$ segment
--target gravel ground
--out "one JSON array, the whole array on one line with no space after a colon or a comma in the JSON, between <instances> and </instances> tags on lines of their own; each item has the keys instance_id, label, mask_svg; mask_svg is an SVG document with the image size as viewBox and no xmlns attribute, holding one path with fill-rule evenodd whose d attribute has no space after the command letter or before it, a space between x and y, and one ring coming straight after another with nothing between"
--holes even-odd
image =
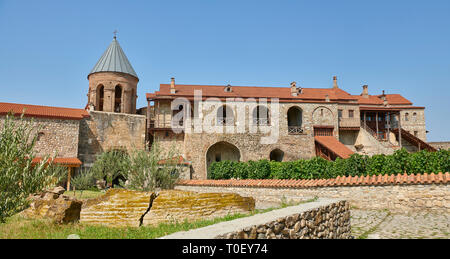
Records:
<instances>
[{"instance_id":1,"label":"gravel ground","mask_svg":"<svg viewBox=\"0 0 450 259\"><path fill-rule=\"evenodd\" d=\"M352 233L355 238L384 239L450 239L450 214L446 213L426 212L426 211L406 213L404 214L394 214L386 210L381 211L369 210L355 210L351 210L351 219Z\"/></svg>"}]
</instances>

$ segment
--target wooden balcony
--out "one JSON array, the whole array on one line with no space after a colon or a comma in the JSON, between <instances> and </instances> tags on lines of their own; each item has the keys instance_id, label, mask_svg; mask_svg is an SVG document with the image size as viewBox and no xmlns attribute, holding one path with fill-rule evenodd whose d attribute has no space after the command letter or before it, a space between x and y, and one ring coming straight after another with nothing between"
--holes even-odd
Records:
<instances>
[{"instance_id":1,"label":"wooden balcony","mask_svg":"<svg viewBox=\"0 0 450 259\"><path fill-rule=\"evenodd\" d=\"M339 127L348 128L353 128L358 127L358 129L361 125L361 123L359 119L360 118L339 118Z\"/></svg>"}]
</instances>

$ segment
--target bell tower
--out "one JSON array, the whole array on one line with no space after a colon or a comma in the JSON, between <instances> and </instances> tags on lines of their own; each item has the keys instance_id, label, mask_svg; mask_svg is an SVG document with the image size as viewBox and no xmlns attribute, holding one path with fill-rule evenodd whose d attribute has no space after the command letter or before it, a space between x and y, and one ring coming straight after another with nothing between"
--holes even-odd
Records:
<instances>
[{"instance_id":1,"label":"bell tower","mask_svg":"<svg viewBox=\"0 0 450 259\"><path fill-rule=\"evenodd\" d=\"M89 83L88 102L88 106L90 110L110 112L136 114L137 85L139 80L137 75L119 44L115 35L112 42L91 71L88 76Z\"/></svg>"}]
</instances>

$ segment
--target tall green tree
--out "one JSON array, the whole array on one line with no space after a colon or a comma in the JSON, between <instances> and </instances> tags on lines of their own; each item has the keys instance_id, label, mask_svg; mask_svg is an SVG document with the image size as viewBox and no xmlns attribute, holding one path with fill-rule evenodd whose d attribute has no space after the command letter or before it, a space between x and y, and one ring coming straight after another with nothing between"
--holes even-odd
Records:
<instances>
[{"instance_id":1,"label":"tall green tree","mask_svg":"<svg viewBox=\"0 0 450 259\"><path fill-rule=\"evenodd\" d=\"M47 155L39 164L31 164L35 154L33 150L37 140L37 135L32 120L24 119L23 116L16 117L12 114L8 114L5 118L1 127L0 138L0 222L4 222L9 217L19 212L27 207L29 203L27 199L31 194L39 192L54 185L62 179L64 170L50 163Z\"/></svg>"}]
</instances>

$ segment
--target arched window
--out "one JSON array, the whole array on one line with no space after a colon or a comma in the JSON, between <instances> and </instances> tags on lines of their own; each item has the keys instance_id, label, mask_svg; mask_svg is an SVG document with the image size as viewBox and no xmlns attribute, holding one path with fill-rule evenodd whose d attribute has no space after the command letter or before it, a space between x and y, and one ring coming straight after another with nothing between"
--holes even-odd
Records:
<instances>
[{"instance_id":1,"label":"arched window","mask_svg":"<svg viewBox=\"0 0 450 259\"><path fill-rule=\"evenodd\" d=\"M284 152L279 149L273 149L275 150L271 151L270 156L270 160L273 161L281 162L283 161L284 153Z\"/></svg>"},{"instance_id":2,"label":"arched window","mask_svg":"<svg viewBox=\"0 0 450 259\"><path fill-rule=\"evenodd\" d=\"M104 87L103 85L99 85L97 88L97 110L99 111L103 111L104 103Z\"/></svg>"},{"instance_id":3,"label":"arched window","mask_svg":"<svg viewBox=\"0 0 450 259\"><path fill-rule=\"evenodd\" d=\"M287 114L288 116L288 126L289 134L299 134L303 133L302 126L302 110L298 107L294 106L289 109Z\"/></svg>"},{"instance_id":4,"label":"arched window","mask_svg":"<svg viewBox=\"0 0 450 259\"><path fill-rule=\"evenodd\" d=\"M217 125L234 125L234 116L233 111L229 106L225 105L222 106L217 109Z\"/></svg>"},{"instance_id":5,"label":"arched window","mask_svg":"<svg viewBox=\"0 0 450 259\"><path fill-rule=\"evenodd\" d=\"M409 121L409 113L405 113L405 121Z\"/></svg>"},{"instance_id":6,"label":"arched window","mask_svg":"<svg viewBox=\"0 0 450 259\"><path fill-rule=\"evenodd\" d=\"M174 116L180 113L184 113L184 105L181 104L176 107L175 106L175 110L173 110L173 115L171 116ZM182 118L178 121L178 126L183 126L184 124L184 122L185 114L182 114Z\"/></svg>"},{"instance_id":7,"label":"arched window","mask_svg":"<svg viewBox=\"0 0 450 259\"><path fill-rule=\"evenodd\" d=\"M417 121L417 114L415 111L413 114L413 121Z\"/></svg>"},{"instance_id":8,"label":"arched window","mask_svg":"<svg viewBox=\"0 0 450 259\"><path fill-rule=\"evenodd\" d=\"M269 110L266 106L260 105L253 109L253 124L258 125L268 125L270 124L269 115Z\"/></svg>"},{"instance_id":9,"label":"arched window","mask_svg":"<svg viewBox=\"0 0 450 259\"><path fill-rule=\"evenodd\" d=\"M122 94L122 87L119 85L118 84L115 88L115 93L114 108L114 112L120 113L121 112Z\"/></svg>"}]
</instances>

